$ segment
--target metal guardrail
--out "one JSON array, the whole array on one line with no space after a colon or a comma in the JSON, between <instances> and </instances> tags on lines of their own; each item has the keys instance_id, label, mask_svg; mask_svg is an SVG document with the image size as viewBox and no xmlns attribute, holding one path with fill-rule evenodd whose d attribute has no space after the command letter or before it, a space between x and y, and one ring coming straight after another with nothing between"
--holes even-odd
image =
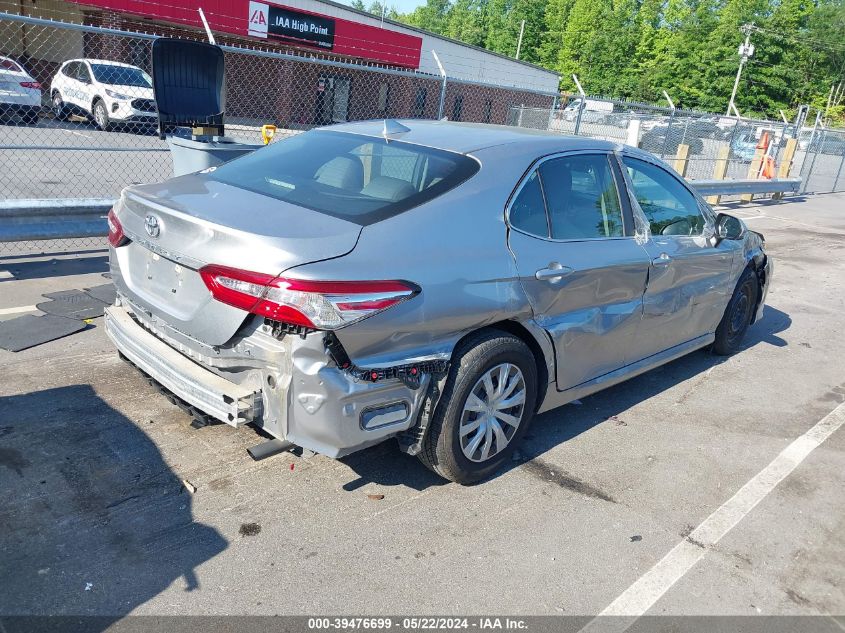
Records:
<instances>
[{"instance_id":1,"label":"metal guardrail","mask_svg":"<svg viewBox=\"0 0 845 633\"><path fill-rule=\"evenodd\" d=\"M802 182L802 178L788 178L786 179L751 179L699 180L691 180L687 182L703 196L722 195L781 193L798 193Z\"/></svg>"},{"instance_id":2,"label":"metal guardrail","mask_svg":"<svg viewBox=\"0 0 845 633\"><path fill-rule=\"evenodd\" d=\"M115 201L108 199L74 199L68 200L50 199L48 200L8 200L0 202L0 242L8 242L95 237L108 235L106 216Z\"/></svg>"},{"instance_id":3,"label":"metal guardrail","mask_svg":"<svg viewBox=\"0 0 845 633\"><path fill-rule=\"evenodd\" d=\"M56 200L8 200L0 203L0 242L7 242L88 237L99 237L107 235L106 215L115 201L110 199L86 199ZM693 180L687 182L703 196L778 193L799 193L802 178L763 180Z\"/></svg>"}]
</instances>

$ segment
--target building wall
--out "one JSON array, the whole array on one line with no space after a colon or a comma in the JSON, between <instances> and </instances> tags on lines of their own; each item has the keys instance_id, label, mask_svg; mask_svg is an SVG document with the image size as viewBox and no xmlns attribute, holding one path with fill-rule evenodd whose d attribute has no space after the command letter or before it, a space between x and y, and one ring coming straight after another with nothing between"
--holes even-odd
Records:
<instances>
[{"instance_id":1,"label":"building wall","mask_svg":"<svg viewBox=\"0 0 845 633\"><path fill-rule=\"evenodd\" d=\"M271 58L247 53L226 52L226 117L230 124L241 123L256 124L271 123L295 129L303 129L345 120L364 120L378 118L437 118L442 81L436 77L370 70L365 66L350 68L317 63L304 57L300 60ZM9 48L0 42L0 52L23 59L36 79L48 86L60 63L68 59L82 57L107 59L133 64L151 72L151 40L132 36L90 33L44 26L32 26L25 31L28 36L15 39ZM449 119L504 124L512 105L551 107L554 97L509 88L460 83L449 80L443 115ZM78 21L87 25L167 36L206 39L202 31L144 20L111 12L87 11L78 15ZM217 43L243 45L243 38L220 36ZM76 5L64 2L65 7L75 9ZM14 24L14 32L20 32L19 25ZM44 90L45 99L49 99L49 90ZM49 0L38 0L40 6Z\"/></svg>"},{"instance_id":2,"label":"building wall","mask_svg":"<svg viewBox=\"0 0 845 633\"><path fill-rule=\"evenodd\" d=\"M395 31L423 37L419 71L437 76L440 72L431 51L436 51L448 75L460 79L483 82L553 93L558 91L559 78L557 74L530 64L526 64L422 31L386 20L385 27ZM345 6L319 0L284 0L283 4L290 7L377 26L381 25L381 18L368 14L362 14Z\"/></svg>"}]
</instances>

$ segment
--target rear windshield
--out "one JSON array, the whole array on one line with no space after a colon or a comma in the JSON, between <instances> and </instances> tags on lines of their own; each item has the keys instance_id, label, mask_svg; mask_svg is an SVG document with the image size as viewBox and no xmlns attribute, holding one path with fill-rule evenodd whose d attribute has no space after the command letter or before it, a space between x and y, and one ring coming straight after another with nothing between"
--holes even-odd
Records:
<instances>
[{"instance_id":1,"label":"rear windshield","mask_svg":"<svg viewBox=\"0 0 845 633\"><path fill-rule=\"evenodd\" d=\"M9 59L4 58L0 58L0 70L6 70L14 72L23 72L20 66L13 61Z\"/></svg>"},{"instance_id":2,"label":"rear windshield","mask_svg":"<svg viewBox=\"0 0 845 633\"><path fill-rule=\"evenodd\" d=\"M443 194L475 174L480 167L476 161L464 155L381 138L321 130L312 130L273 144L217 168L205 177L363 225L370 224L391 217Z\"/></svg>"}]
</instances>

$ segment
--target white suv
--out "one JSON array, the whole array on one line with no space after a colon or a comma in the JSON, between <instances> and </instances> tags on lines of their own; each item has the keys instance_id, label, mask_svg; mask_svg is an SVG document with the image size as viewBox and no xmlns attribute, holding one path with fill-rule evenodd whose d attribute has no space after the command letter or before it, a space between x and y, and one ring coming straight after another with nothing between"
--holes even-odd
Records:
<instances>
[{"instance_id":1,"label":"white suv","mask_svg":"<svg viewBox=\"0 0 845 633\"><path fill-rule=\"evenodd\" d=\"M59 120L66 120L69 115L76 114L92 119L101 130L108 130L111 123L138 123L151 124L157 121L156 106L154 101L151 77L140 68L123 63L93 59L76 59L64 62L52 80L50 92L54 116Z\"/></svg>"}]
</instances>

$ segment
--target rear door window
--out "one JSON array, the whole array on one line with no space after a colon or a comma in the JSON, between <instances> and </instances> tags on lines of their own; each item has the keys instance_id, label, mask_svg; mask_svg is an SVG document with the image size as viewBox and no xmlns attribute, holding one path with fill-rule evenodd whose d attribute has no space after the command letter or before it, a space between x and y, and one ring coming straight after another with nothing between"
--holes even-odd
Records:
<instances>
[{"instance_id":1,"label":"rear door window","mask_svg":"<svg viewBox=\"0 0 845 633\"><path fill-rule=\"evenodd\" d=\"M388 218L438 197L468 179L478 171L479 163L465 155L381 138L323 130L313 130L276 143L218 167L204 177L364 225Z\"/></svg>"},{"instance_id":2,"label":"rear door window","mask_svg":"<svg viewBox=\"0 0 845 633\"><path fill-rule=\"evenodd\" d=\"M70 62L62 68L62 73L66 76L73 79L77 79L78 68L79 62Z\"/></svg>"},{"instance_id":3,"label":"rear door window","mask_svg":"<svg viewBox=\"0 0 845 633\"><path fill-rule=\"evenodd\" d=\"M549 229L544 198L537 171L533 171L526 180L514 199L509 212L509 222L512 227L530 235L545 238L549 238Z\"/></svg>"},{"instance_id":4,"label":"rear door window","mask_svg":"<svg viewBox=\"0 0 845 633\"><path fill-rule=\"evenodd\" d=\"M621 203L607 155L576 155L550 160L542 164L539 169L546 198L551 226L551 235L553 239L571 240L620 237L624 235L624 229Z\"/></svg>"}]
</instances>

